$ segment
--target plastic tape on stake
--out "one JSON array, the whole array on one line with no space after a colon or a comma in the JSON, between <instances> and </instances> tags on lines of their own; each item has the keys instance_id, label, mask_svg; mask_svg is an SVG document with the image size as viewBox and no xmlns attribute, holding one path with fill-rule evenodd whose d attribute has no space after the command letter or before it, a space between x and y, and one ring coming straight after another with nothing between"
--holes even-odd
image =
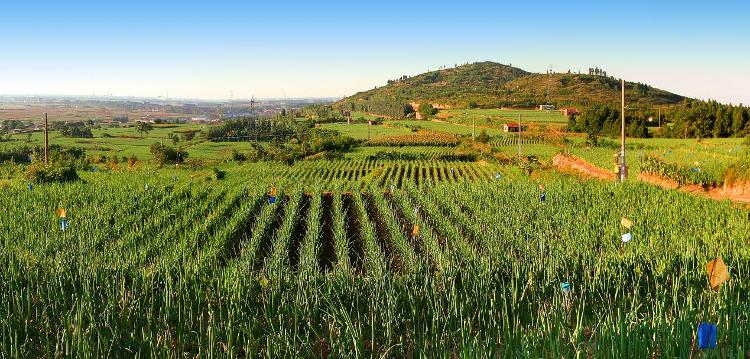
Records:
<instances>
[{"instance_id":1,"label":"plastic tape on stake","mask_svg":"<svg viewBox=\"0 0 750 359\"><path fill-rule=\"evenodd\" d=\"M717 344L717 325L712 323L700 323L699 325L697 334L698 346L701 349L715 349Z\"/></svg>"},{"instance_id":2,"label":"plastic tape on stake","mask_svg":"<svg viewBox=\"0 0 750 359\"><path fill-rule=\"evenodd\" d=\"M718 256L715 260L707 262L707 272L709 279L710 286L713 290L718 291L722 283L723 283L730 279L730 277L727 266L725 264L721 256Z\"/></svg>"},{"instance_id":3,"label":"plastic tape on stake","mask_svg":"<svg viewBox=\"0 0 750 359\"><path fill-rule=\"evenodd\" d=\"M67 212L65 208L58 208L56 211L56 213L57 217L62 218L66 218L67 216Z\"/></svg>"}]
</instances>

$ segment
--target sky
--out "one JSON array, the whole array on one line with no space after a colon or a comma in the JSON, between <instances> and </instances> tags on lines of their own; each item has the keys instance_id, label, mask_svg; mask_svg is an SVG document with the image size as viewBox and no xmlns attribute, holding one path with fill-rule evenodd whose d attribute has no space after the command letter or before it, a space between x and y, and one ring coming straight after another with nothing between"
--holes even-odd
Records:
<instances>
[{"instance_id":1,"label":"sky","mask_svg":"<svg viewBox=\"0 0 750 359\"><path fill-rule=\"evenodd\" d=\"M689 97L750 105L750 4L746 1L545 1L484 2L469 0L451 2L441 1L225 1L24 1L0 2L0 95L97 95L216 99L307 97L341 97L386 84L386 80L468 62L493 61L535 72L556 71L585 71L590 67L600 67L615 77L641 82Z\"/></svg>"}]
</instances>

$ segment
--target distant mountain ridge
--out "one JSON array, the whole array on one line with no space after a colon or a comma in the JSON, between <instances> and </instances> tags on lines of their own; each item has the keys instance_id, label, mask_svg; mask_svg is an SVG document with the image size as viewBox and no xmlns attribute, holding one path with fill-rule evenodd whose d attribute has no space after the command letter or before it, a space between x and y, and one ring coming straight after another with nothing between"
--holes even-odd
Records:
<instances>
[{"instance_id":1,"label":"distant mountain ridge","mask_svg":"<svg viewBox=\"0 0 750 359\"><path fill-rule=\"evenodd\" d=\"M428 103L444 108L485 107L489 108L508 107L533 107L547 103L558 106L586 106L597 103L620 104L620 81L614 78L597 75L570 73L558 73L546 74L532 73L512 66L486 61L433 71L410 77L405 77L390 81L387 85L366 91L360 92L336 102L335 107L344 110L362 111L396 117L404 113L404 107L410 103ZM685 97L640 83L626 82L626 99L630 105L670 105L680 103Z\"/></svg>"}]
</instances>

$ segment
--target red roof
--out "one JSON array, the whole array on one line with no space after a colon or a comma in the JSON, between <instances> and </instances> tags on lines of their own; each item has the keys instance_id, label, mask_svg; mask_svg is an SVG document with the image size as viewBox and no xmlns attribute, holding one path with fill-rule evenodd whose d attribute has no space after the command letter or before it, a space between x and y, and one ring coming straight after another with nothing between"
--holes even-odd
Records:
<instances>
[{"instance_id":1,"label":"red roof","mask_svg":"<svg viewBox=\"0 0 750 359\"><path fill-rule=\"evenodd\" d=\"M509 127L519 127L519 124L517 123L506 123L505 125Z\"/></svg>"}]
</instances>

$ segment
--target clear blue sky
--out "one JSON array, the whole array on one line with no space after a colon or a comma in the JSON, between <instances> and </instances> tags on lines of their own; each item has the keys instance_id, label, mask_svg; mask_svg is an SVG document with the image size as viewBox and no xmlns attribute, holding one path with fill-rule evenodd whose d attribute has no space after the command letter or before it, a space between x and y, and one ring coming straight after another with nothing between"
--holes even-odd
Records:
<instances>
[{"instance_id":1,"label":"clear blue sky","mask_svg":"<svg viewBox=\"0 0 750 359\"><path fill-rule=\"evenodd\" d=\"M0 94L49 94L139 96L164 96L215 99L262 97L344 96L385 83L387 79L436 69L440 65L489 60L513 65L529 71L543 72L550 64L555 71L584 71L589 67L600 66L614 76L646 83L691 97L750 104L750 6L747 1L547 1L479 2L467 0L453 2L357 1L260 2L215 0L211 1L150 2L152 1L3 1L0 8Z\"/></svg>"}]
</instances>

